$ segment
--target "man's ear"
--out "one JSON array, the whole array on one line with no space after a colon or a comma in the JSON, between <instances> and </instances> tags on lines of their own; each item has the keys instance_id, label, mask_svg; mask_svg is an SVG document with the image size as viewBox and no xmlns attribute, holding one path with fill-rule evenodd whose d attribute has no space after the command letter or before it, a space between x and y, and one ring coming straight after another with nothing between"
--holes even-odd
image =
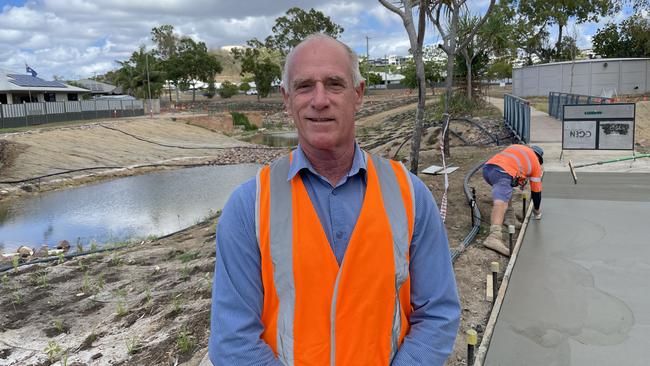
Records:
<instances>
[{"instance_id":1,"label":"man's ear","mask_svg":"<svg viewBox=\"0 0 650 366\"><path fill-rule=\"evenodd\" d=\"M365 81L361 81L358 87L355 88L355 99L356 97L355 104L355 111L358 112L361 108L363 103L363 99L365 90Z\"/></svg>"},{"instance_id":2,"label":"man's ear","mask_svg":"<svg viewBox=\"0 0 650 366\"><path fill-rule=\"evenodd\" d=\"M287 114L292 115L292 111L289 98L289 93L286 91L284 86L282 86L281 85L280 90L283 97L283 100Z\"/></svg>"}]
</instances>

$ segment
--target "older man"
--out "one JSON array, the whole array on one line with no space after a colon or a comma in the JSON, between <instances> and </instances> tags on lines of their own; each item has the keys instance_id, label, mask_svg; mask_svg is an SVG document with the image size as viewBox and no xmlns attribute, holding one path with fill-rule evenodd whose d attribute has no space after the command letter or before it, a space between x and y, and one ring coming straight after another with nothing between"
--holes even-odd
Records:
<instances>
[{"instance_id":1,"label":"older man","mask_svg":"<svg viewBox=\"0 0 650 366\"><path fill-rule=\"evenodd\" d=\"M356 56L346 45L328 36L313 34L292 50L285 63L282 91L286 108L298 130L300 146L290 154L261 169L256 179L246 182L234 192L224 209L217 228L217 247L209 351L211 362L218 365L442 365L451 351L459 323L459 305L445 230L433 198L423 183L400 164L364 153L355 142L354 116L362 104L365 85L361 77Z\"/></svg>"}]
</instances>

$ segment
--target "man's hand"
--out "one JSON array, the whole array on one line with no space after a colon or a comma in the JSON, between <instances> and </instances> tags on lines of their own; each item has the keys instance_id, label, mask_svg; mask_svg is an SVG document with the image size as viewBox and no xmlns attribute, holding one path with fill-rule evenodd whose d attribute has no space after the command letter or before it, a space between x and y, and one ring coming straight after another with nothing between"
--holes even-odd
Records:
<instances>
[{"instance_id":1,"label":"man's hand","mask_svg":"<svg viewBox=\"0 0 650 366\"><path fill-rule=\"evenodd\" d=\"M536 220L540 220L542 218L542 214L541 209L539 210L533 209L533 216L532 218Z\"/></svg>"}]
</instances>

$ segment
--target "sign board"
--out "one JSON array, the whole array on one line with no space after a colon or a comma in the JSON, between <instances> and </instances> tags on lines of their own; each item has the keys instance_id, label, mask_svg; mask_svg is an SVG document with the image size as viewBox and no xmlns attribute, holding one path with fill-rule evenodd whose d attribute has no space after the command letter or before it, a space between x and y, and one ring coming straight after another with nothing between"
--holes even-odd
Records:
<instances>
[{"instance_id":1,"label":"sign board","mask_svg":"<svg viewBox=\"0 0 650 366\"><path fill-rule=\"evenodd\" d=\"M580 149L595 150L634 150L635 103L623 103L621 104L593 104L565 105L563 113L563 129L562 148L568 150Z\"/></svg>"}]
</instances>

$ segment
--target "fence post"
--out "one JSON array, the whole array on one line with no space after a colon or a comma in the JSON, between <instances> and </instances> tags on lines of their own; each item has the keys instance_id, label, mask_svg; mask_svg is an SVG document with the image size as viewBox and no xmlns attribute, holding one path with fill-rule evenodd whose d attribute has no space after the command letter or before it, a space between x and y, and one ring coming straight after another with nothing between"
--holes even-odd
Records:
<instances>
[{"instance_id":1,"label":"fence post","mask_svg":"<svg viewBox=\"0 0 650 366\"><path fill-rule=\"evenodd\" d=\"M48 118L46 102L43 102L43 110L45 117L45 123L47 124L49 123Z\"/></svg>"},{"instance_id":2,"label":"fence post","mask_svg":"<svg viewBox=\"0 0 650 366\"><path fill-rule=\"evenodd\" d=\"M531 121L531 111L529 103L527 101L525 112L526 116L525 121L525 126L526 134L525 132L526 143L530 143L530 139Z\"/></svg>"},{"instance_id":3,"label":"fence post","mask_svg":"<svg viewBox=\"0 0 650 366\"><path fill-rule=\"evenodd\" d=\"M0 103L0 122L1 126L0 128L4 128L4 104Z\"/></svg>"},{"instance_id":4,"label":"fence post","mask_svg":"<svg viewBox=\"0 0 650 366\"><path fill-rule=\"evenodd\" d=\"M23 102L24 109L25 121L25 127L29 126L28 125L27 111L27 107L25 106L28 104Z\"/></svg>"},{"instance_id":5,"label":"fence post","mask_svg":"<svg viewBox=\"0 0 650 366\"><path fill-rule=\"evenodd\" d=\"M97 105L97 101L95 98L94 103L95 119L98 119L98 112Z\"/></svg>"},{"instance_id":6,"label":"fence post","mask_svg":"<svg viewBox=\"0 0 650 366\"><path fill-rule=\"evenodd\" d=\"M78 114L79 118L77 118L83 120L84 118L82 104L80 100L78 100L79 110Z\"/></svg>"}]
</instances>

